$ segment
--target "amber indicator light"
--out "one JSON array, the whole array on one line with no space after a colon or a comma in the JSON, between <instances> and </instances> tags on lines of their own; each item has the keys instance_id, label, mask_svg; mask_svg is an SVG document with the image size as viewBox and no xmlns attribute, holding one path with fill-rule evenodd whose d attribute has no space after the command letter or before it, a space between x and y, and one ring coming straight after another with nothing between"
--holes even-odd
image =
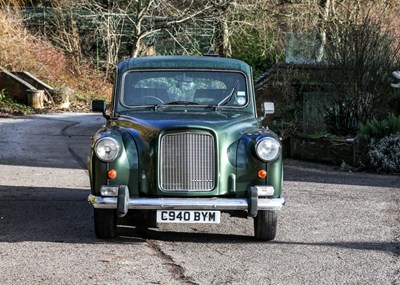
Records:
<instances>
[{"instance_id":1,"label":"amber indicator light","mask_svg":"<svg viewBox=\"0 0 400 285\"><path fill-rule=\"evenodd\" d=\"M112 169L107 172L109 180L110 179L115 179L117 176L117 171L113 169Z\"/></svg>"},{"instance_id":2,"label":"amber indicator light","mask_svg":"<svg viewBox=\"0 0 400 285\"><path fill-rule=\"evenodd\" d=\"M261 179L263 179L267 177L267 171L265 170L259 170L258 173L258 177Z\"/></svg>"}]
</instances>

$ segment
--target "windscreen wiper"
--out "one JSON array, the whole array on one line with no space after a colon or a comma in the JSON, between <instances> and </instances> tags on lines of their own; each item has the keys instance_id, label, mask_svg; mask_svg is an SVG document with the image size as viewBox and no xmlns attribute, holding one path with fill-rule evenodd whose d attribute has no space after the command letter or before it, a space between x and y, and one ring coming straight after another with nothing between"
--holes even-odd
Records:
<instances>
[{"instance_id":1,"label":"windscreen wiper","mask_svg":"<svg viewBox=\"0 0 400 285\"><path fill-rule=\"evenodd\" d=\"M232 98L238 86L240 80L237 80L232 90L229 94L228 96L227 96L216 105L216 109L222 105L224 105L231 101Z\"/></svg>"},{"instance_id":2,"label":"windscreen wiper","mask_svg":"<svg viewBox=\"0 0 400 285\"><path fill-rule=\"evenodd\" d=\"M199 105L198 103L190 101L173 101L171 102L165 103L163 104L159 104L162 105Z\"/></svg>"},{"instance_id":3,"label":"windscreen wiper","mask_svg":"<svg viewBox=\"0 0 400 285\"><path fill-rule=\"evenodd\" d=\"M199 105L198 103L190 101L173 101L171 102L163 103L151 105L147 105L146 107L149 107L154 109L154 111L157 111L160 107L165 106L179 105L183 106L194 105Z\"/></svg>"}]
</instances>

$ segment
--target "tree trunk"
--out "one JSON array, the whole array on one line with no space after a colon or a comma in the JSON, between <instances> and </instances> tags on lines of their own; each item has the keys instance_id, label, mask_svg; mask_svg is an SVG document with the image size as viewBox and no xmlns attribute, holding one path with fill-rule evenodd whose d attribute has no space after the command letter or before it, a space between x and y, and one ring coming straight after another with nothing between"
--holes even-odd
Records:
<instances>
[{"instance_id":1,"label":"tree trunk","mask_svg":"<svg viewBox=\"0 0 400 285\"><path fill-rule=\"evenodd\" d=\"M226 19L222 19L218 21L217 28L215 34L215 47L217 52L220 57L230 57L232 53L230 40L229 37L229 31L228 24Z\"/></svg>"},{"instance_id":2,"label":"tree trunk","mask_svg":"<svg viewBox=\"0 0 400 285\"><path fill-rule=\"evenodd\" d=\"M139 37L134 37L133 41L133 45L132 47L130 56L133 58L134 58L138 57L140 50L141 42L141 38Z\"/></svg>"},{"instance_id":3,"label":"tree trunk","mask_svg":"<svg viewBox=\"0 0 400 285\"><path fill-rule=\"evenodd\" d=\"M333 0L320 0L319 4L320 8L319 20L319 24L318 31L316 37L316 46L315 48L314 55L316 62L320 62L323 60L324 54L324 50L326 43L326 29L325 25L328 19L330 11L331 3L331 1L335 1Z\"/></svg>"}]
</instances>

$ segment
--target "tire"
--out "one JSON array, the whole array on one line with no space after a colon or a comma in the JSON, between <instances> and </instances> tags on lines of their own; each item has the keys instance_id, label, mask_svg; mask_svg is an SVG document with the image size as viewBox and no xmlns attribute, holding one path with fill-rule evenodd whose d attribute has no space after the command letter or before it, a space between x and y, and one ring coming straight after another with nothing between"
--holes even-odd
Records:
<instances>
[{"instance_id":1,"label":"tire","mask_svg":"<svg viewBox=\"0 0 400 285\"><path fill-rule=\"evenodd\" d=\"M259 210L256 217L254 219L254 234L256 239L260 241L270 241L274 239L275 239L276 235L277 225L277 215L276 211L266 210Z\"/></svg>"},{"instance_id":2,"label":"tire","mask_svg":"<svg viewBox=\"0 0 400 285\"><path fill-rule=\"evenodd\" d=\"M115 210L109 209L94 209L94 221L95 233L97 237L103 239L107 239L114 238L116 235L117 215Z\"/></svg>"}]
</instances>

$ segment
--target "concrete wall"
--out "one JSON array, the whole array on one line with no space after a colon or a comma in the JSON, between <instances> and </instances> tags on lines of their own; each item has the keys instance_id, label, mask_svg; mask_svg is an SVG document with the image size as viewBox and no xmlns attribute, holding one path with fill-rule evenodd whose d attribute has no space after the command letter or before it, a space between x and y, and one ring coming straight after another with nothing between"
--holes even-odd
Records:
<instances>
[{"instance_id":1,"label":"concrete wall","mask_svg":"<svg viewBox=\"0 0 400 285\"><path fill-rule=\"evenodd\" d=\"M52 91L53 89L53 88L33 75L31 73L24 71L20 72L13 72L11 73L17 76L21 79L33 86L37 89L40 90L45 90Z\"/></svg>"},{"instance_id":2,"label":"concrete wall","mask_svg":"<svg viewBox=\"0 0 400 285\"><path fill-rule=\"evenodd\" d=\"M2 68L0 70L0 90L1 90L5 89L10 95L11 96L15 98L22 103L27 104L28 104L28 92L31 92L37 90L36 88L27 82L21 79L17 76L6 70Z\"/></svg>"}]
</instances>

